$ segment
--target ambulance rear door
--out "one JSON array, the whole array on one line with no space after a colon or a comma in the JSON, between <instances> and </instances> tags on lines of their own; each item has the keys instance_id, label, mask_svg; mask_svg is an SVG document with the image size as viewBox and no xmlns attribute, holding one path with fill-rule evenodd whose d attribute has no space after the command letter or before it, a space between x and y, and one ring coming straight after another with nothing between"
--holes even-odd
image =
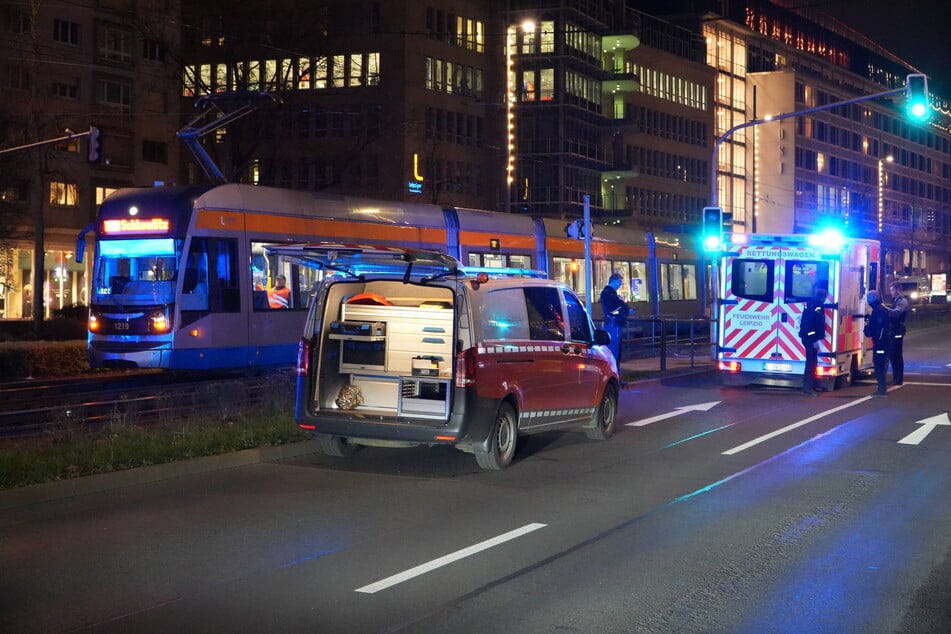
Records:
<instances>
[{"instance_id":1,"label":"ambulance rear door","mask_svg":"<svg viewBox=\"0 0 951 634\"><path fill-rule=\"evenodd\" d=\"M722 278L719 358L721 362L738 362L743 374L801 375L806 352L799 339L798 329L805 303L811 295L815 281L823 281L833 288L836 261L824 258L813 249L798 244L773 244L742 246L725 258ZM819 352L821 358L830 354L830 337L826 337ZM827 314L827 330L832 326Z\"/></svg>"}]
</instances>

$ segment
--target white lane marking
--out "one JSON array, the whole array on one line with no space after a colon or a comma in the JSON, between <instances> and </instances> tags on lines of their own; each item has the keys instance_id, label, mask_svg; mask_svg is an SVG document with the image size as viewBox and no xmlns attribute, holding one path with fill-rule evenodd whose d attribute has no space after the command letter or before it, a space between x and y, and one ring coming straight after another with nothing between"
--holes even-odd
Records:
<instances>
[{"instance_id":1,"label":"white lane marking","mask_svg":"<svg viewBox=\"0 0 951 634\"><path fill-rule=\"evenodd\" d=\"M661 414L648 418L632 422L625 424L628 426L645 426L652 423L679 415L691 411L708 411L713 407L719 404L720 401L711 402L679 407L676 408L672 411Z\"/></svg>"},{"instance_id":2,"label":"white lane marking","mask_svg":"<svg viewBox=\"0 0 951 634\"><path fill-rule=\"evenodd\" d=\"M897 442L900 444L906 444L919 445L938 425L951 425L951 417L948 412L917 421L915 422L922 426Z\"/></svg>"},{"instance_id":3,"label":"white lane marking","mask_svg":"<svg viewBox=\"0 0 951 634\"><path fill-rule=\"evenodd\" d=\"M733 448L722 452L723 455L733 455L787 432L834 413L845 409L866 401L871 400L872 396L866 396L832 409L820 413L782 428Z\"/></svg>"},{"instance_id":4,"label":"white lane marking","mask_svg":"<svg viewBox=\"0 0 951 634\"><path fill-rule=\"evenodd\" d=\"M503 534L433 560L410 569L354 590L358 592L372 594L426 573L469 556L517 538L546 526L546 524L538 523L532 523Z\"/></svg>"}]
</instances>

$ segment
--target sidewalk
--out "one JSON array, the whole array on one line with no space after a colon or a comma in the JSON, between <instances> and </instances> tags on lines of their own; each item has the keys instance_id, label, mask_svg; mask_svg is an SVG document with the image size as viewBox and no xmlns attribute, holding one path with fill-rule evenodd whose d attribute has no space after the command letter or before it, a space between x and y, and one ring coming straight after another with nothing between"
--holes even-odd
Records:
<instances>
[{"instance_id":1,"label":"sidewalk","mask_svg":"<svg viewBox=\"0 0 951 634\"><path fill-rule=\"evenodd\" d=\"M710 372L715 370L716 365L709 355L694 355L693 359L689 356L674 356L668 355L665 361L658 356L641 358L622 358L619 369L622 375L635 373L639 376L633 382L640 382L650 380L660 380L671 377Z\"/></svg>"}]
</instances>

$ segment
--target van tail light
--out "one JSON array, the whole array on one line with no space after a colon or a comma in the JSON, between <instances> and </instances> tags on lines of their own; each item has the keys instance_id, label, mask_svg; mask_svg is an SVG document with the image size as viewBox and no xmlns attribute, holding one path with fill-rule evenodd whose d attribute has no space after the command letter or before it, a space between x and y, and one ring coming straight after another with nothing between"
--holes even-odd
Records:
<instances>
[{"instance_id":1,"label":"van tail light","mask_svg":"<svg viewBox=\"0 0 951 634\"><path fill-rule=\"evenodd\" d=\"M309 373L309 369L311 353L311 344L309 339L305 338L301 338L298 349L297 366L297 374L300 376L305 376Z\"/></svg>"},{"instance_id":2,"label":"van tail light","mask_svg":"<svg viewBox=\"0 0 951 634\"><path fill-rule=\"evenodd\" d=\"M718 365L719 370L725 372L736 373L742 371L742 364L737 361L720 361Z\"/></svg>"},{"instance_id":3,"label":"van tail light","mask_svg":"<svg viewBox=\"0 0 951 634\"><path fill-rule=\"evenodd\" d=\"M456 356L455 381L455 386L460 388L471 387L475 385L476 365L476 350L473 348L469 348Z\"/></svg>"}]
</instances>

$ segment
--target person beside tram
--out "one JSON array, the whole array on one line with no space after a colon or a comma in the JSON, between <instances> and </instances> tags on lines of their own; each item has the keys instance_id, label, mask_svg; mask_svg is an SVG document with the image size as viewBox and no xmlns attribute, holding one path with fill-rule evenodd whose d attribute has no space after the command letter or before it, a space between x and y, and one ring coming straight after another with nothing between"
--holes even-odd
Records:
<instances>
[{"instance_id":1,"label":"person beside tram","mask_svg":"<svg viewBox=\"0 0 951 634\"><path fill-rule=\"evenodd\" d=\"M270 309L286 309L290 307L290 299L291 291L286 285L286 277L282 275L278 275L275 279L275 284L268 294L268 301Z\"/></svg>"},{"instance_id":2,"label":"person beside tram","mask_svg":"<svg viewBox=\"0 0 951 634\"><path fill-rule=\"evenodd\" d=\"M626 323L628 316L634 313L634 309L630 308L618 294L617 290L622 286L623 276L618 273L613 273L610 277L607 284L601 292L599 299L604 317L603 325L605 330L610 334L611 341L609 347L617 362L620 363L620 347L623 328Z\"/></svg>"}]
</instances>

